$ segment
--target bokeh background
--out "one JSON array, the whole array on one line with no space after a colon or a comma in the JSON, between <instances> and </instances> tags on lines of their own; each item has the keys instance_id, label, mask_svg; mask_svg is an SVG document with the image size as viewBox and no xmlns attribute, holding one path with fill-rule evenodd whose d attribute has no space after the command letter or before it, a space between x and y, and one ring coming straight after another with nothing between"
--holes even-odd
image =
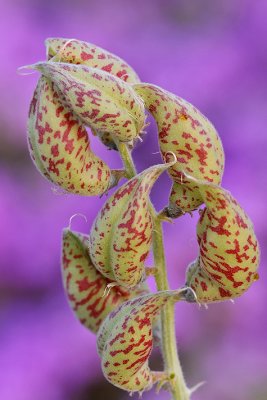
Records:
<instances>
[{"instance_id":1,"label":"bokeh background","mask_svg":"<svg viewBox=\"0 0 267 400\"><path fill-rule=\"evenodd\" d=\"M267 2L263 0L134 0L66 0L11 0L0 4L1 69L0 78L0 168L0 230L0 399L11 400L125 400L128 395L106 383L101 374L94 336L79 324L68 307L61 284L60 267L60 249L61 231L74 213L84 213L87 217L88 223L78 218L73 221L72 228L88 233L93 219L105 199L81 198L52 190L51 184L43 180L31 162L26 145L26 123L28 107L38 75L21 76L15 71L19 66L32 63L45 57L43 42L46 37L57 36L87 40L111 51L126 59L138 72L143 81L150 81L178 94L194 104L213 121L223 140L226 156L226 167L223 183L239 200L254 222L261 245L262 256L259 281L241 298L233 304L229 302L210 306L208 310L189 304L177 304L177 340L187 382L191 386L202 380L207 382L194 396L194 400L267 400L267 332L266 250L267 228L266 217L267 173ZM183 284L186 265L197 255L195 232L196 217L185 216L171 225L165 225L166 250L171 287L176 288ZM139 171L160 160L153 121L142 144L138 144L134 156ZM170 187L170 180L165 176L158 181L151 196L158 209L166 204ZM114 167L121 167L117 153L108 151L94 139L92 148ZM156 352L151 359L154 367L161 368L160 354ZM155 399L154 391L143 394L144 400ZM161 392L156 399L162 400L169 399L167 392Z\"/></svg>"}]
</instances>

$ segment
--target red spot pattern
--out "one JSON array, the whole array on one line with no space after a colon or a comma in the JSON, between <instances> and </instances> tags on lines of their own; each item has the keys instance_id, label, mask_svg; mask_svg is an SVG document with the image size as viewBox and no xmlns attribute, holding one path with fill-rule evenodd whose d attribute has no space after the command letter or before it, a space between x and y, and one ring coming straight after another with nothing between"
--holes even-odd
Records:
<instances>
[{"instance_id":1,"label":"red spot pattern","mask_svg":"<svg viewBox=\"0 0 267 400\"><path fill-rule=\"evenodd\" d=\"M90 60L94 58L92 54L88 53L87 53L84 51L81 52L81 57L82 61L86 61Z\"/></svg>"},{"instance_id":2,"label":"red spot pattern","mask_svg":"<svg viewBox=\"0 0 267 400\"><path fill-rule=\"evenodd\" d=\"M96 69L83 64L77 65L70 63L39 63L39 69L44 75L55 84L55 86L66 103L82 122L96 131L104 132L108 132L115 136L122 141L130 141L138 136L143 128L146 119L143 102L139 101L131 86L126 84L119 78L111 74L113 63L106 63L105 59L105 65L102 65L101 69ZM127 129L124 128L125 123L130 120ZM92 110L98 110L97 117L95 114ZM110 72L107 75L106 71Z\"/></svg>"},{"instance_id":3,"label":"red spot pattern","mask_svg":"<svg viewBox=\"0 0 267 400\"><path fill-rule=\"evenodd\" d=\"M119 284L128 288L136 286L143 278L145 270L144 263L149 253L151 245L153 224L149 209L149 194L153 184L166 167L155 166L145 171L125 184L111 196L100 211L91 230L89 238L89 247L92 259L94 264L99 271L108 278L117 281Z\"/></svg>"},{"instance_id":4,"label":"red spot pattern","mask_svg":"<svg viewBox=\"0 0 267 400\"><path fill-rule=\"evenodd\" d=\"M37 88L34 95L34 101L29 114L28 133L31 146L30 150L34 161L41 173L54 183L67 191L84 195L93 195L102 194L108 187L111 173L107 165L102 162L91 150L87 133L84 127L70 111L69 108L62 105L60 97L55 89L53 84L43 77L39 81Z\"/></svg>"},{"instance_id":5,"label":"red spot pattern","mask_svg":"<svg viewBox=\"0 0 267 400\"><path fill-rule=\"evenodd\" d=\"M134 83L139 82L139 78L135 72L125 61L111 53L87 42L77 40L73 40L66 45L68 39L49 39L46 43L49 48L48 58L50 58L60 50L60 61L75 64L83 64L92 67L104 70L120 78L121 79L130 83Z\"/></svg>"},{"instance_id":6,"label":"red spot pattern","mask_svg":"<svg viewBox=\"0 0 267 400\"><path fill-rule=\"evenodd\" d=\"M94 332L97 332L101 323L110 312L124 302L133 297L146 293L147 290L142 286L137 290L130 292L119 286L112 288L106 296L102 296L107 286L111 281L102 276L93 265L87 249L88 243L88 237L78 233L71 232L67 230L63 234L63 246L62 263L64 287L65 287L70 305L81 322L84 325ZM123 337L123 333L114 338L114 342Z\"/></svg>"},{"instance_id":7,"label":"red spot pattern","mask_svg":"<svg viewBox=\"0 0 267 400\"><path fill-rule=\"evenodd\" d=\"M129 301L123 304L114 312L107 317L98 334L98 350L102 360L102 366L103 372L107 379L114 385L128 391L141 391L151 386L153 373L149 368L148 360L151 353L153 344L152 335L152 325L167 301L177 294L174 292L162 292L156 294L146 295ZM124 338L123 342L118 341L122 337ZM131 333L133 335L125 334L125 332ZM114 370L117 373L113 374Z\"/></svg>"},{"instance_id":8,"label":"red spot pattern","mask_svg":"<svg viewBox=\"0 0 267 400\"><path fill-rule=\"evenodd\" d=\"M177 209L178 216L180 212L189 212L194 210L201 205L203 201L200 195L198 185L194 182L185 179L181 180L182 171L198 179L219 184L222 176L224 165L224 155L222 145L217 133L213 126L193 105L165 90L150 84L138 84L135 87L138 94L143 98L146 107L151 113L157 122L159 135L159 142L163 160L170 151L177 156L177 163L168 170L174 182L169 201L169 210Z\"/></svg>"},{"instance_id":9,"label":"red spot pattern","mask_svg":"<svg viewBox=\"0 0 267 400\"><path fill-rule=\"evenodd\" d=\"M194 288L199 302L203 302L220 301L235 297L240 295L249 288L253 281L251 278L256 273L259 261L259 256L257 240L253 231L252 225L245 213L234 198L225 190L216 186L202 185L200 190L207 207L201 215L197 228L200 256L188 273L190 277L189 285Z\"/></svg>"}]
</instances>

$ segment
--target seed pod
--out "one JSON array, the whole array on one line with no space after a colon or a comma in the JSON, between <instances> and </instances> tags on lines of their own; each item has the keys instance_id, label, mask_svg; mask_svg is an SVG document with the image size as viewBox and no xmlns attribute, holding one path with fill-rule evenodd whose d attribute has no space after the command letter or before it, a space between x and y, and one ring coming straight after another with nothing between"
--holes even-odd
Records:
<instances>
[{"instance_id":1,"label":"seed pod","mask_svg":"<svg viewBox=\"0 0 267 400\"><path fill-rule=\"evenodd\" d=\"M28 115L27 132L27 137L30 155L36 167L43 176L49 180L53 182L51 178L49 173L44 165L44 161L43 161L38 149L40 140L37 139L38 133L37 134L36 124L38 115L38 111L39 101L41 90L43 80L39 79L37 86L34 92L33 97L31 101Z\"/></svg>"},{"instance_id":2,"label":"seed pod","mask_svg":"<svg viewBox=\"0 0 267 400\"><path fill-rule=\"evenodd\" d=\"M149 253L152 239L153 221L149 207L149 194L154 183L161 173L169 167L172 163L157 165L150 168L133 178L117 190L107 201L97 216L90 233L89 238L89 249L92 260L95 266L103 275L125 287L134 287L143 279L145 271L144 263Z\"/></svg>"},{"instance_id":3,"label":"seed pod","mask_svg":"<svg viewBox=\"0 0 267 400\"><path fill-rule=\"evenodd\" d=\"M189 266L187 273L186 285L191 287L195 291L197 299L201 303L206 303L226 300L234 298L244 293L258 277L257 270L259 262L259 246L254 232L252 223L235 199L225 190L215 185L199 183L199 189L206 206L200 217L197 227L197 235L199 246L199 258Z\"/></svg>"},{"instance_id":4,"label":"seed pod","mask_svg":"<svg viewBox=\"0 0 267 400\"><path fill-rule=\"evenodd\" d=\"M186 212L190 212L200 206L203 202L196 183L187 180L185 174L189 174L198 179L217 184L221 182L224 166L224 154L222 144L216 130L207 118L197 110L194 106L183 99L154 85L145 83L133 85L137 93L144 101L146 107L156 120L158 128L159 142L160 149L163 159L167 160L166 153L173 152L177 158L177 162L168 171L174 183L169 201L169 205L166 211L169 217L176 217Z\"/></svg>"},{"instance_id":5,"label":"seed pod","mask_svg":"<svg viewBox=\"0 0 267 400\"><path fill-rule=\"evenodd\" d=\"M164 305L169 301L175 302L182 298L182 291L165 291L147 295L128 301L108 315L99 329L97 342L98 352L101 358L102 369L103 373L107 380L115 386L130 392L140 392L150 389L153 383L161 379L166 374L158 372L151 371L148 365L148 360L152 350L153 345L152 336L152 324L155 318L157 318Z\"/></svg>"},{"instance_id":6,"label":"seed pod","mask_svg":"<svg viewBox=\"0 0 267 400\"><path fill-rule=\"evenodd\" d=\"M138 83L140 80L136 73L125 61L111 53L92 44L83 41L72 39L52 38L48 38L45 42L48 60L58 61L66 63L81 64L100 69L107 72L128 83ZM117 150L116 144L112 136L109 132L103 132L98 129L93 132L97 135L104 145L113 150Z\"/></svg>"},{"instance_id":7,"label":"seed pod","mask_svg":"<svg viewBox=\"0 0 267 400\"><path fill-rule=\"evenodd\" d=\"M130 142L135 138L139 136L144 126L145 120L145 115L143 102L136 94L130 85L127 84L120 79L104 71L86 66L53 62L40 62L30 67L38 70L51 81L52 81L62 97L71 109L74 114L86 125L90 127L95 131L108 132L118 140L124 142Z\"/></svg>"},{"instance_id":8,"label":"seed pod","mask_svg":"<svg viewBox=\"0 0 267 400\"><path fill-rule=\"evenodd\" d=\"M107 72L128 83L134 83L141 82L135 71L122 59L106 50L87 42L75 39L53 38L48 38L45 42L48 61L53 57L53 61L57 61L75 64L82 64L91 67L100 69Z\"/></svg>"},{"instance_id":9,"label":"seed pod","mask_svg":"<svg viewBox=\"0 0 267 400\"><path fill-rule=\"evenodd\" d=\"M81 323L93 332L97 332L101 323L108 314L117 307L129 299L148 293L148 288L144 285L137 289L132 291L128 291L124 288L117 285L105 293L107 288L111 281L102 276L95 268L91 260L88 249L88 236L75 232L73 232L68 229L64 229L63 233L62 260L62 273L64 286L70 306Z\"/></svg>"},{"instance_id":10,"label":"seed pod","mask_svg":"<svg viewBox=\"0 0 267 400\"><path fill-rule=\"evenodd\" d=\"M80 121L75 117L67 106L63 105L52 83L47 78L42 77L39 81L32 100L29 113L28 126L28 138L31 156L37 168L44 176L55 184L72 193L76 193L82 195L96 195L103 194L112 184L114 179L108 166L90 150L90 145L87 133Z\"/></svg>"}]
</instances>

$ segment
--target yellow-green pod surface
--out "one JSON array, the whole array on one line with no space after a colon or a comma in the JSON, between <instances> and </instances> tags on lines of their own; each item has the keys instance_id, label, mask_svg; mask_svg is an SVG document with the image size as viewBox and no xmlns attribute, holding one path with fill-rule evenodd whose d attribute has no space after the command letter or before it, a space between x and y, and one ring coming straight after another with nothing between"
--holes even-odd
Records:
<instances>
[{"instance_id":1,"label":"yellow-green pod surface","mask_svg":"<svg viewBox=\"0 0 267 400\"><path fill-rule=\"evenodd\" d=\"M91 151L88 135L85 129L79 120L74 116L69 108L63 104L52 82L43 76L39 81L31 102L28 121L28 137L30 152L32 158L38 170L48 179L52 182L68 192L83 195L96 195L103 194L108 188L112 179L109 167Z\"/></svg>"},{"instance_id":2,"label":"yellow-green pod surface","mask_svg":"<svg viewBox=\"0 0 267 400\"><path fill-rule=\"evenodd\" d=\"M87 66L48 61L38 63L30 67L38 70L48 79L53 82L64 102L66 102L72 111L83 123L96 131L107 132L111 134L118 140L124 142L129 142L138 137L144 126L145 122L145 115L143 101L137 96L132 87L120 79L104 71Z\"/></svg>"},{"instance_id":3,"label":"yellow-green pod surface","mask_svg":"<svg viewBox=\"0 0 267 400\"><path fill-rule=\"evenodd\" d=\"M48 38L45 42L48 61L53 57L53 61L58 61L75 64L81 64L100 69L107 72L128 83L135 83L140 82L140 80L133 68L127 64L124 60L108 51L90 43L76 39L54 38Z\"/></svg>"},{"instance_id":4,"label":"yellow-green pod surface","mask_svg":"<svg viewBox=\"0 0 267 400\"><path fill-rule=\"evenodd\" d=\"M138 83L140 80L135 71L123 60L119 57L93 44L83 41L74 39L54 38L48 38L45 42L48 60L52 59L54 61L76 64L81 64L100 69L107 72L128 83ZM104 144L110 149L117 150L117 147L112 136L109 132L102 132L99 130L95 130L94 132Z\"/></svg>"},{"instance_id":5,"label":"yellow-green pod surface","mask_svg":"<svg viewBox=\"0 0 267 400\"><path fill-rule=\"evenodd\" d=\"M149 200L150 191L154 183L161 173L169 167L173 163L157 165L144 171L129 181L117 190L107 201L97 216L90 233L89 238L89 248L92 260L95 266L103 275L112 280L116 281L121 285L127 287L134 287L143 279L145 271L144 263L149 253L152 239L153 221L150 211Z\"/></svg>"},{"instance_id":6,"label":"yellow-green pod surface","mask_svg":"<svg viewBox=\"0 0 267 400\"><path fill-rule=\"evenodd\" d=\"M259 263L259 247L257 239L255 235L252 223L241 207L229 192L215 185L203 184L199 183L200 193L206 205L205 209L202 213L197 226L197 234L199 246L199 258L188 267L186 284L194 290L197 298L200 303L207 303L232 299L241 295L245 292L258 277L257 271Z\"/></svg>"},{"instance_id":7,"label":"yellow-green pod surface","mask_svg":"<svg viewBox=\"0 0 267 400\"><path fill-rule=\"evenodd\" d=\"M154 294L145 295L128 301L124 303L110 314L104 321L99 330L97 344L98 348L98 352L101 358L102 368L103 373L107 380L114 385L127 391L134 392L140 392L150 389L153 383L159 380L164 373L160 373L151 371L148 364L149 357L153 348L152 327L153 321L158 317L160 312L164 306L169 301L175 302L181 299L181 291L165 291Z\"/></svg>"},{"instance_id":8,"label":"yellow-green pod surface","mask_svg":"<svg viewBox=\"0 0 267 400\"><path fill-rule=\"evenodd\" d=\"M175 217L185 212L189 212L200 206L203 202L197 184L186 179L186 173L198 179L217 184L221 182L224 166L224 154L221 141L214 127L206 117L190 103L179 97L157 86L146 83L140 83L133 86L137 94L141 97L145 104L146 109L152 114L156 121L158 128L158 136L160 149L163 159L167 159L167 153L172 152L177 156L177 162L168 171L174 183L172 189L169 201L169 215Z\"/></svg>"},{"instance_id":9,"label":"yellow-green pod surface","mask_svg":"<svg viewBox=\"0 0 267 400\"><path fill-rule=\"evenodd\" d=\"M108 289L108 285L112 282L100 274L95 268L91 260L88 249L88 236L64 228L62 242L62 262L61 262L64 287L70 306L81 323L93 332L97 332L101 323L110 312L129 299L148 293L148 288L143 285L138 289L130 291L117 285Z\"/></svg>"}]
</instances>

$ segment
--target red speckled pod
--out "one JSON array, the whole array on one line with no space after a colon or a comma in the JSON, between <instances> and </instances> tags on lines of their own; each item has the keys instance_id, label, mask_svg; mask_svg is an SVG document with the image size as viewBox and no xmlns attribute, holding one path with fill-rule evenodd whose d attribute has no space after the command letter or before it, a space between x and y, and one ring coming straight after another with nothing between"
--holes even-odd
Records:
<instances>
[{"instance_id":1,"label":"red speckled pod","mask_svg":"<svg viewBox=\"0 0 267 400\"><path fill-rule=\"evenodd\" d=\"M86 130L80 122L72 113L68 107L63 105L52 83L43 76L39 81L31 102L28 123L28 138L31 156L38 170L48 179L68 192L75 193L82 195L96 195L103 194L109 187L113 180L109 167L91 151L88 136Z\"/></svg>"},{"instance_id":2,"label":"red speckled pod","mask_svg":"<svg viewBox=\"0 0 267 400\"><path fill-rule=\"evenodd\" d=\"M130 142L140 135L145 123L145 115L143 101L137 96L132 87L120 79L104 71L86 66L54 62L40 62L30 67L38 70L52 82L71 109L74 114L86 125L90 127L95 131L108 132L114 136L117 140L124 142Z\"/></svg>"},{"instance_id":3,"label":"red speckled pod","mask_svg":"<svg viewBox=\"0 0 267 400\"><path fill-rule=\"evenodd\" d=\"M144 263L149 253L151 247L153 223L149 208L149 193L154 183L161 173L169 167L172 163L161 165L157 165L150 168L133 178L117 190L107 201L97 216L90 233L89 238L89 248L92 260L95 266L103 275L125 287L134 287L141 281L144 275Z\"/></svg>"},{"instance_id":4,"label":"red speckled pod","mask_svg":"<svg viewBox=\"0 0 267 400\"><path fill-rule=\"evenodd\" d=\"M48 38L45 42L47 53L47 58L63 62L75 64L81 64L100 69L109 73L119 78L128 83L134 83L141 82L135 71L123 60L119 57L93 44L83 41L75 39L53 38Z\"/></svg>"},{"instance_id":5,"label":"red speckled pod","mask_svg":"<svg viewBox=\"0 0 267 400\"><path fill-rule=\"evenodd\" d=\"M134 392L140 392L150 389L153 383L161 379L164 373L155 372L151 371L148 364L148 360L152 350L153 345L152 334L152 324L155 318L157 318L164 305L169 301L175 302L181 299L181 291L167 291L154 294L147 295L134 299L128 301L112 312L104 321L99 330L97 344L98 348L98 352L101 358L103 374L109 382L118 387L127 391Z\"/></svg>"},{"instance_id":6,"label":"red speckled pod","mask_svg":"<svg viewBox=\"0 0 267 400\"><path fill-rule=\"evenodd\" d=\"M151 84L143 83L132 85L137 93L145 102L145 106L157 121L160 150L164 159L166 159L166 153L173 152L177 158L177 162L168 171L174 182L169 202L169 206L166 211L170 217L175 217L180 215L185 212L189 212L195 209L202 204L202 199L196 182L186 180L185 174L189 174L199 179L217 184L221 182L224 166L224 154L221 142L215 129L208 119L195 108L194 106L183 99L161 88Z\"/></svg>"},{"instance_id":7,"label":"red speckled pod","mask_svg":"<svg viewBox=\"0 0 267 400\"><path fill-rule=\"evenodd\" d=\"M58 61L66 63L79 64L87 65L87 66L100 69L107 72L128 83L138 83L140 80L135 71L123 60L119 57L101 48L87 42L74 39L52 38L48 38L45 42L47 50L47 56L48 60L52 58L54 62ZM105 145L110 149L117 150L117 146L109 132L103 132L99 130L93 130L93 133L97 135L104 145Z\"/></svg>"},{"instance_id":8,"label":"red speckled pod","mask_svg":"<svg viewBox=\"0 0 267 400\"><path fill-rule=\"evenodd\" d=\"M106 287L112 282L97 271L92 263L88 249L88 236L75 232L73 232L68 229L64 229L63 233L62 260L62 269L63 281L68 300L71 307L82 324L95 333L97 332L101 323L108 314L117 307L129 299L148 293L148 288L143 285L136 290L129 291L122 287L118 286L113 287L105 294Z\"/></svg>"},{"instance_id":9,"label":"red speckled pod","mask_svg":"<svg viewBox=\"0 0 267 400\"><path fill-rule=\"evenodd\" d=\"M199 246L199 258L188 267L186 285L190 286L195 292L199 303L206 303L231 299L240 295L245 292L258 277L257 270L259 262L259 248L252 224L250 220L237 202L229 192L215 185L199 183L199 187L201 195L206 205L206 207L202 213L197 228L197 234Z\"/></svg>"}]
</instances>

